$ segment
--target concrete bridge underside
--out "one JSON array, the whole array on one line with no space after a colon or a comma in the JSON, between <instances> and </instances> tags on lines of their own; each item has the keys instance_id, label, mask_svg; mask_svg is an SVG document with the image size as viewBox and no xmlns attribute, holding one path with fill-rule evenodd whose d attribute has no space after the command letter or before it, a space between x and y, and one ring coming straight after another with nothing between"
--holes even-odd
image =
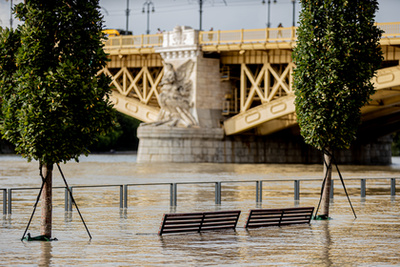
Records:
<instances>
[{"instance_id":1,"label":"concrete bridge underside","mask_svg":"<svg viewBox=\"0 0 400 267\"><path fill-rule=\"evenodd\" d=\"M269 63L259 64L247 64L243 63L237 64L224 64L221 68L221 84L229 84L221 110L223 124L226 135L234 135L250 131L257 135L267 135L297 125L296 120L294 103L294 96L291 86L290 75L293 69L292 63L274 64ZM158 85L161 79L163 72L161 60L153 60L155 66L138 67L134 68L126 67L110 67L103 69L105 73L113 77L113 83L114 89L111 97L117 110L144 122L154 122L160 109L157 100L159 93ZM363 123L377 129L373 132L389 133L400 129L395 127L400 110L400 65L380 69L373 81L375 85L376 91L368 105L362 108ZM221 61L232 62L231 55L221 55ZM378 118L385 118L385 127L381 127L384 121ZM224 71L228 66L232 71ZM253 75L251 68L260 70L255 70ZM251 58L255 53L249 53Z\"/></svg>"}]
</instances>

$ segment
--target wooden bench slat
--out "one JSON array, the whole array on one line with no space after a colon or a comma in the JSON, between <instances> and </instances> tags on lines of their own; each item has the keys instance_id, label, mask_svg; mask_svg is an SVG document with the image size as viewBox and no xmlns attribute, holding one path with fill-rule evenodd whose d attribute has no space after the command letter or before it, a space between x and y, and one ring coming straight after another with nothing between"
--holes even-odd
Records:
<instances>
[{"instance_id":1,"label":"wooden bench slat","mask_svg":"<svg viewBox=\"0 0 400 267\"><path fill-rule=\"evenodd\" d=\"M236 223L235 221L232 221L228 222L219 222L203 223L203 226L202 224L201 229L208 227L217 226L223 225L228 226L228 224L231 228L232 226L234 227Z\"/></svg>"},{"instance_id":2,"label":"wooden bench slat","mask_svg":"<svg viewBox=\"0 0 400 267\"><path fill-rule=\"evenodd\" d=\"M249 210L254 214L274 214L272 213L280 214L282 211L282 209L251 209L253 210Z\"/></svg>"},{"instance_id":3,"label":"wooden bench slat","mask_svg":"<svg viewBox=\"0 0 400 267\"><path fill-rule=\"evenodd\" d=\"M165 224L178 224L193 223L198 223L202 222L202 219L192 220L194 219L182 220L177 220L173 219L175 220L166 220Z\"/></svg>"},{"instance_id":4,"label":"wooden bench slat","mask_svg":"<svg viewBox=\"0 0 400 267\"><path fill-rule=\"evenodd\" d=\"M232 226L218 226L220 227L216 226L218 227L206 228L208 227L202 228L200 232L205 231L209 231L222 230L226 230L230 229L231 230L235 228Z\"/></svg>"},{"instance_id":5,"label":"wooden bench slat","mask_svg":"<svg viewBox=\"0 0 400 267\"><path fill-rule=\"evenodd\" d=\"M162 234L173 233L178 233L193 232L197 232L198 230L198 228L194 229L171 229L173 230L168 229L164 229L162 233Z\"/></svg>"},{"instance_id":6,"label":"wooden bench slat","mask_svg":"<svg viewBox=\"0 0 400 267\"><path fill-rule=\"evenodd\" d=\"M261 216L251 217L252 222L253 221L264 220L281 220L279 219L283 216L280 215L278 216Z\"/></svg>"},{"instance_id":7,"label":"wooden bench slat","mask_svg":"<svg viewBox=\"0 0 400 267\"><path fill-rule=\"evenodd\" d=\"M199 217L203 216L203 213L201 212L193 212L189 213L168 213L164 214L164 216L171 217L184 217L197 216L201 216Z\"/></svg>"},{"instance_id":8,"label":"wooden bench slat","mask_svg":"<svg viewBox=\"0 0 400 267\"><path fill-rule=\"evenodd\" d=\"M258 223L249 225L245 228L258 228L263 227L274 226L278 226L282 225L278 222L271 222L269 223L264 223L256 224Z\"/></svg>"},{"instance_id":9,"label":"wooden bench slat","mask_svg":"<svg viewBox=\"0 0 400 267\"><path fill-rule=\"evenodd\" d=\"M198 216L199 215L195 216L168 216L170 215L166 216L169 220L180 220L195 219L202 219L203 217L202 215Z\"/></svg>"},{"instance_id":10,"label":"wooden bench slat","mask_svg":"<svg viewBox=\"0 0 400 267\"><path fill-rule=\"evenodd\" d=\"M201 223L195 223L197 224L190 223L192 224L164 224L164 229L169 228L192 228L197 227L198 229L201 225Z\"/></svg>"}]
</instances>

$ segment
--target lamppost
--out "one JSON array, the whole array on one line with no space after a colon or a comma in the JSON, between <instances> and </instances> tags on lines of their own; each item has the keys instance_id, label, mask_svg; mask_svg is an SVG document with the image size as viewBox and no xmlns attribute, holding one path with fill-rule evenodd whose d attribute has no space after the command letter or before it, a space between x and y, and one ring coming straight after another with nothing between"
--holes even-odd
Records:
<instances>
[{"instance_id":1,"label":"lamppost","mask_svg":"<svg viewBox=\"0 0 400 267\"><path fill-rule=\"evenodd\" d=\"M271 0L268 0L268 13L267 18L268 16L267 28L270 28L270 8ZM262 4L265 4L266 3L265 0L262 0ZM277 2L277 0L273 0L274 4L278 3Z\"/></svg>"},{"instance_id":2,"label":"lamppost","mask_svg":"<svg viewBox=\"0 0 400 267\"><path fill-rule=\"evenodd\" d=\"M130 11L129 6L129 0L127 0L126 16L126 30L125 35L128 35L128 32L129 18Z\"/></svg>"},{"instance_id":3,"label":"lamppost","mask_svg":"<svg viewBox=\"0 0 400 267\"><path fill-rule=\"evenodd\" d=\"M296 0L291 0L293 5L293 25L291 26L295 27L295 8Z\"/></svg>"},{"instance_id":4,"label":"lamppost","mask_svg":"<svg viewBox=\"0 0 400 267\"><path fill-rule=\"evenodd\" d=\"M153 4L151 0L146 0L146 1L143 5L142 13L145 13L145 6L147 9L147 29L146 33L148 34L150 33L149 26L150 9L150 7L152 7L151 11L154 12L155 12L154 4Z\"/></svg>"},{"instance_id":5,"label":"lamppost","mask_svg":"<svg viewBox=\"0 0 400 267\"><path fill-rule=\"evenodd\" d=\"M199 19L199 30L202 31L202 17L203 9L202 11L203 4L203 0L199 0L199 16L200 14Z\"/></svg>"},{"instance_id":6,"label":"lamppost","mask_svg":"<svg viewBox=\"0 0 400 267\"><path fill-rule=\"evenodd\" d=\"M10 29L13 29L13 17L12 10L13 4L13 0L11 0L10 3Z\"/></svg>"}]
</instances>

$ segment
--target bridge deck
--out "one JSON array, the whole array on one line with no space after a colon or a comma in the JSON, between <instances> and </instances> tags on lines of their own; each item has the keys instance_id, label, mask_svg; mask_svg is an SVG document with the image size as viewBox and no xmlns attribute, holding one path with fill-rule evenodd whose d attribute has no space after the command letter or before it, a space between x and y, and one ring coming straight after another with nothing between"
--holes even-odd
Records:
<instances>
[{"instance_id":1,"label":"bridge deck","mask_svg":"<svg viewBox=\"0 0 400 267\"><path fill-rule=\"evenodd\" d=\"M292 49L297 39L296 34L297 27L287 27L285 28L271 28L238 30L220 31L203 31L199 32L199 43L203 51L232 51L249 50L272 49ZM120 54L150 54L155 53L154 49L163 45L164 39L170 33L163 34L141 35L123 35L115 37L109 37L105 44L104 48L109 55ZM384 32L381 40L381 45L400 45L400 22L394 22L392 23L376 23Z\"/></svg>"}]
</instances>

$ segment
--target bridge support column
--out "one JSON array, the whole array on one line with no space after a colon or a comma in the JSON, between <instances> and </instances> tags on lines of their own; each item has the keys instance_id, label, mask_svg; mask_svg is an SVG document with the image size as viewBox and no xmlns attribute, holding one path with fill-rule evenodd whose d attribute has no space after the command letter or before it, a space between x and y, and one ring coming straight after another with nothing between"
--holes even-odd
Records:
<instances>
[{"instance_id":1,"label":"bridge support column","mask_svg":"<svg viewBox=\"0 0 400 267\"><path fill-rule=\"evenodd\" d=\"M221 162L222 153L219 148L224 135L223 129L219 128L183 128L164 126L156 127L140 126L138 129L138 136L140 140L138 152L137 162Z\"/></svg>"},{"instance_id":2,"label":"bridge support column","mask_svg":"<svg viewBox=\"0 0 400 267\"><path fill-rule=\"evenodd\" d=\"M221 143L224 136L224 131L221 127L223 99L225 91L220 85L220 63L218 59L204 57L198 42L198 32L188 27L176 26L173 31L164 34L163 46L155 51L160 54L164 61L164 73L161 83L159 99L161 110L156 122L140 126L137 135L140 140L137 162L221 162Z\"/></svg>"}]
</instances>

